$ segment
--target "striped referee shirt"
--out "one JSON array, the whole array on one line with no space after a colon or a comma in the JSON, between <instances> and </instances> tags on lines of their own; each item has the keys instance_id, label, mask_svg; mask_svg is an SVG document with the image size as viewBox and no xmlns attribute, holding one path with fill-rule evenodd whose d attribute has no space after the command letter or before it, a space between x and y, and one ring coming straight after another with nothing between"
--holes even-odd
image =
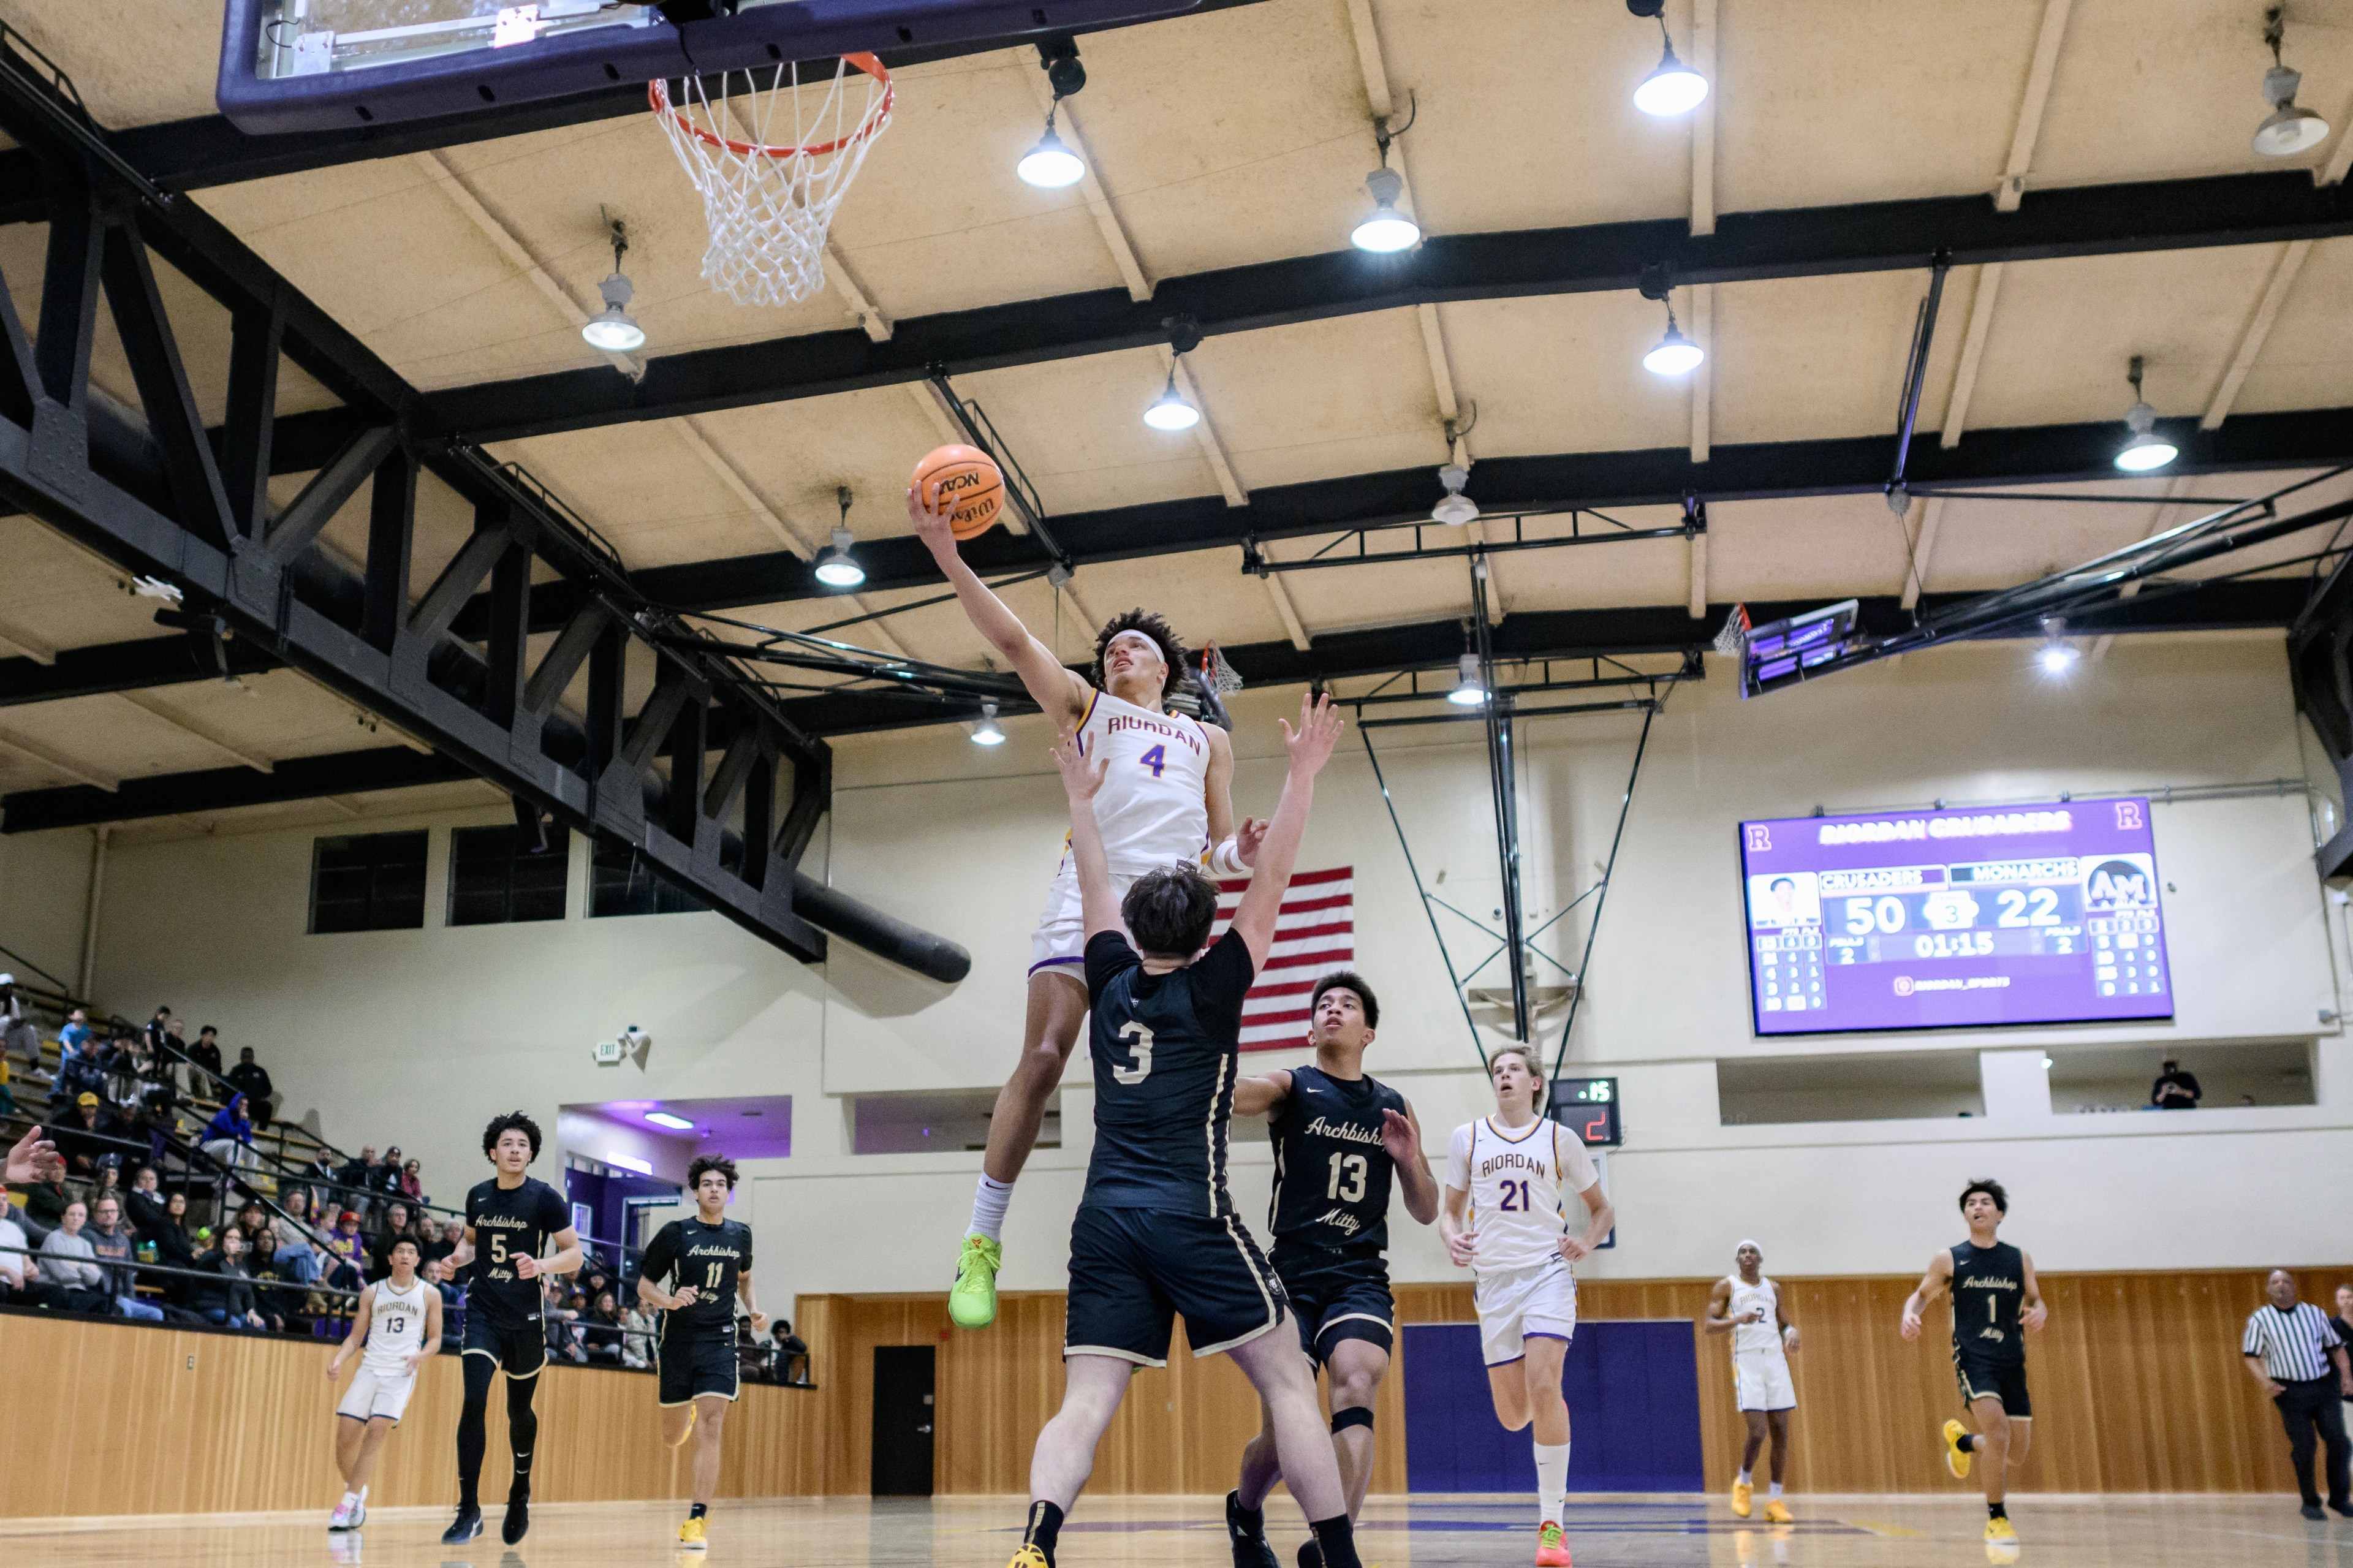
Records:
<instances>
[{"instance_id":1,"label":"striped referee shirt","mask_svg":"<svg viewBox=\"0 0 2353 1568\"><path fill-rule=\"evenodd\" d=\"M2248 1319L2242 1342L2242 1355L2263 1357L2267 1376L2281 1384L2306 1382L2330 1375L2335 1370L2330 1354L2340 1343L2326 1314L2307 1301L2284 1310L2268 1303L2255 1310Z\"/></svg>"}]
</instances>

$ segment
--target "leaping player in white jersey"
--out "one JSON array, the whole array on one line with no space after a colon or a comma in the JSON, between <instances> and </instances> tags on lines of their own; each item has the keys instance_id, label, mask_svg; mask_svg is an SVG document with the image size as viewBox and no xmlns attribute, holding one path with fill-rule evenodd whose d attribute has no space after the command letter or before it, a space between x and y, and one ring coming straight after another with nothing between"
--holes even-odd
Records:
<instances>
[{"instance_id":1,"label":"leaping player in white jersey","mask_svg":"<svg viewBox=\"0 0 2353 1568\"><path fill-rule=\"evenodd\" d=\"M1573 1263L1604 1242L1614 1226L1614 1208L1601 1189L1592 1159L1574 1130L1539 1115L1545 1084L1530 1047L1511 1044L1494 1052L1488 1065L1498 1104L1494 1115L1458 1128L1452 1137L1439 1223L1453 1263L1473 1268L1483 1355L1496 1416L1507 1430L1531 1429L1539 1488L1538 1568L1568 1568L1571 1559L1561 1525L1570 1454L1570 1417L1562 1389L1564 1359L1577 1322ZM1574 1232L1566 1202L1572 1192L1584 1203L1583 1233Z\"/></svg>"},{"instance_id":2,"label":"leaping player in white jersey","mask_svg":"<svg viewBox=\"0 0 2353 1568\"><path fill-rule=\"evenodd\" d=\"M1185 679L1186 649L1162 617L1138 608L1115 616L1098 633L1092 683L1064 667L962 560L938 495L908 491L909 521L951 584L972 624L1013 669L1052 724L1077 732L1083 755L1108 760L1108 771L1094 801L1116 899L1140 876L1180 861L1230 877L1252 868L1266 826L1252 819L1235 824L1229 797L1233 758L1226 731L1166 710L1163 699ZM1084 923L1075 867L1066 845L1033 938L1022 1052L995 1104L970 1225L962 1241L949 1306L952 1321L967 1330L987 1327L997 1314L996 1278L1002 1259L1001 1229L1011 1190L1038 1137L1046 1104L1059 1084L1089 1007L1083 975Z\"/></svg>"},{"instance_id":3,"label":"leaping player in white jersey","mask_svg":"<svg viewBox=\"0 0 2353 1568\"><path fill-rule=\"evenodd\" d=\"M365 1522L367 1489L385 1439L401 1419L415 1386L418 1363L438 1352L442 1341L442 1302L438 1290L417 1274L421 1246L412 1238L401 1237L388 1250L389 1275L362 1289L350 1332L325 1369L331 1383L347 1358L358 1352L360 1368L337 1406L335 1458L346 1487L330 1521L331 1531L357 1531Z\"/></svg>"},{"instance_id":4,"label":"leaping player in white jersey","mask_svg":"<svg viewBox=\"0 0 2353 1568\"><path fill-rule=\"evenodd\" d=\"M1783 1497L1790 1415L1796 1402L1787 1355L1799 1351L1800 1332L1789 1320L1778 1284L1761 1275L1762 1248L1755 1240L1741 1240L1736 1249L1736 1272L1715 1284L1703 1326L1709 1334L1731 1333L1736 1405L1747 1425L1744 1455L1731 1494L1731 1510L1739 1519L1751 1516L1753 1471L1768 1430L1771 1436L1770 1489L1764 1518L1776 1525L1793 1522Z\"/></svg>"}]
</instances>

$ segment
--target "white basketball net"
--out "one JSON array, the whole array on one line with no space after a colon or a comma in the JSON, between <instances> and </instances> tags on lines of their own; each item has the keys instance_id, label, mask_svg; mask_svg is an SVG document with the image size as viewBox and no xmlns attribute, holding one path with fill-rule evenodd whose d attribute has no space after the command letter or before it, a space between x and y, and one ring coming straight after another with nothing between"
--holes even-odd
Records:
<instances>
[{"instance_id":1,"label":"white basketball net","mask_svg":"<svg viewBox=\"0 0 2353 1568\"><path fill-rule=\"evenodd\" d=\"M1216 643L1210 642L1205 648L1201 656L1203 673L1208 683L1220 697L1231 695L1244 689L1244 682L1241 677L1225 658Z\"/></svg>"},{"instance_id":2,"label":"white basketball net","mask_svg":"<svg viewBox=\"0 0 2353 1568\"><path fill-rule=\"evenodd\" d=\"M753 71L723 74L715 97L707 95L702 79L686 78L675 102L668 81L649 83L649 100L678 158L703 199L710 238L701 272L713 288L743 306L797 304L821 291L825 282L823 256L829 222L873 141L890 122L894 89L880 63L866 56L840 60L829 81L801 83L791 63L776 65L764 87ZM741 89L733 86L737 73L746 79Z\"/></svg>"}]
</instances>

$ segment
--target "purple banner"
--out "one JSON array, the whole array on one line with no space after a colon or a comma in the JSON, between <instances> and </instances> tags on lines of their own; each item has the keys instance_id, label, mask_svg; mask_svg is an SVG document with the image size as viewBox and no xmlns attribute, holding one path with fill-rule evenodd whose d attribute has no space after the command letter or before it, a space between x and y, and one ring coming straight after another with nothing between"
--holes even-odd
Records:
<instances>
[{"instance_id":1,"label":"purple banner","mask_svg":"<svg viewBox=\"0 0 2353 1568\"><path fill-rule=\"evenodd\" d=\"M2147 800L2090 800L1983 811L1951 810L1745 822L1740 831L1755 1025L1760 1036L2168 1018L2175 1014Z\"/></svg>"}]
</instances>

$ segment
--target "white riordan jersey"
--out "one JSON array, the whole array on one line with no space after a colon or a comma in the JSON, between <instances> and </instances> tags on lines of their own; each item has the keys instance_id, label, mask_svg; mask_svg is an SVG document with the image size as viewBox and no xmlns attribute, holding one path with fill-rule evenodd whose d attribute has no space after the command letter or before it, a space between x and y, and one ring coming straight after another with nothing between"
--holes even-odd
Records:
<instances>
[{"instance_id":1,"label":"white riordan jersey","mask_svg":"<svg viewBox=\"0 0 2353 1568\"><path fill-rule=\"evenodd\" d=\"M1782 1345L1778 1310L1778 1285L1764 1276L1757 1285L1746 1284L1736 1274L1727 1277L1731 1287L1727 1315L1736 1324L1732 1331L1734 1353L1738 1354L1757 1352L1781 1352ZM1756 1322L1739 1321L1745 1314L1761 1307L1765 1315Z\"/></svg>"},{"instance_id":2,"label":"white riordan jersey","mask_svg":"<svg viewBox=\"0 0 2353 1568\"><path fill-rule=\"evenodd\" d=\"M1111 875L1128 879L1177 862L1198 864L1209 848L1205 794L1208 743L1200 724L1181 714L1155 712L1099 690L1093 694L1078 731L1085 756L1109 759L1105 777L1093 803ZM1075 882L1075 863L1066 847L1056 879Z\"/></svg>"},{"instance_id":3,"label":"white riordan jersey","mask_svg":"<svg viewBox=\"0 0 2353 1568\"><path fill-rule=\"evenodd\" d=\"M361 1353L363 1369L396 1375L408 1372L403 1358L423 1351L427 1323L427 1294L435 1289L419 1276L406 1292L396 1289L388 1278L374 1282L369 1335Z\"/></svg>"},{"instance_id":4,"label":"white riordan jersey","mask_svg":"<svg viewBox=\"0 0 2353 1568\"><path fill-rule=\"evenodd\" d=\"M1593 1186L1599 1178L1592 1160L1576 1131L1546 1118L1517 1130L1502 1129L1489 1117L1456 1129L1451 1143L1446 1185L1470 1194L1468 1228L1476 1233L1473 1269L1479 1275L1530 1268L1557 1256L1556 1244L1569 1227L1570 1203L1578 1203L1575 1214L1581 1223L1585 1211L1576 1195Z\"/></svg>"}]
</instances>

